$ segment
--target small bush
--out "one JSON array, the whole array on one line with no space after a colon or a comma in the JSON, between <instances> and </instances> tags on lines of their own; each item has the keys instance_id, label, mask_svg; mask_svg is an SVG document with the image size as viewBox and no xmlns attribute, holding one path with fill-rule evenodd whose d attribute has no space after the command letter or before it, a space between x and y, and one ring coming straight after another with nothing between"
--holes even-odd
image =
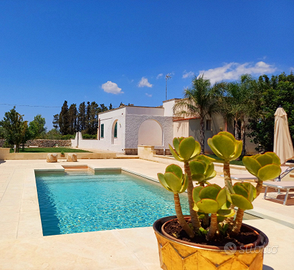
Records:
<instances>
[{"instance_id":1,"label":"small bush","mask_svg":"<svg viewBox=\"0 0 294 270\"><path fill-rule=\"evenodd\" d=\"M83 135L83 139L96 139L97 137L97 135L83 134L82 137Z\"/></svg>"}]
</instances>

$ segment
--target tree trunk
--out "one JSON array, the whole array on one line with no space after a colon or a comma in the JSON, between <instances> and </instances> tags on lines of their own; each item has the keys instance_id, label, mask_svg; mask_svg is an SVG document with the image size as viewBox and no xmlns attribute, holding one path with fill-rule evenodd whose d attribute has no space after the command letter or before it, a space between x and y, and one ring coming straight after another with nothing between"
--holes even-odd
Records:
<instances>
[{"instance_id":1,"label":"tree trunk","mask_svg":"<svg viewBox=\"0 0 294 270\"><path fill-rule=\"evenodd\" d=\"M209 240L213 239L214 236L216 231L217 231L217 226L218 224L217 219L217 215L216 213L212 213L211 216L210 225L209 230L207 236L207 240Z\"/></svg>"},{"instance_id":2,"label":"tree trunk","mask_svg":"<svg viewBox=\"0 0 294 270\"><path fill-rule=\"evenodd\" d=\"M205 132L204 117L201 117L200 120L200 142L201 150L201 154L204 154L205 142Z\"/></svg>"},{"instance_id":3,"label":"tree trunk","mask_svg":"<svg viewBox=\"0 0 294 270\"><path fill-rule=\"evenodd\" d=\"M189 163L187 162L184 163L185 172L188 176L188 185L187 190L189 206L191 219L192 224L194 228L194 229L199 230L200 226L201 227L197 212L193 210L194 203L192 195L193 187L193 185Z\"/></svg>"},{"instance_id":4,"label":"tree trunk","mask_svg":"<svg viewBox=\"0 0 294 270\"><path fill-rule=\"evenodd\" d=\"M238 235L240 232L240 228L241 230L242 223L244 212L245 211L239 208L238 209L236 217L234 226L232 232L233 235Z\"/></svg>"},{"instance_id":5,"label":"tree trunk","mask_svg":"<svg viewBox=\"0 0 294 270\"><path fill-rule=\"evenodd\" d=\"M189 236L192 239L194 237L194 233L192 229L190 228L185 219L181 208L179 194L177 193L174 194L175 209L178 220L178 221L181 226Z\"/></svg>"},{"instance_id":6,"label":"tree trunk","mask_svg":"<svg viewBox=\"0 0 294 270\"><path fill-rule=\"evenodd\" d=\"M244 156L246 155L246 151L245 138L245 121L243 120L241 120L241 139L243 143L242 154L240 155Z\"/></svg>"}]
</instances>

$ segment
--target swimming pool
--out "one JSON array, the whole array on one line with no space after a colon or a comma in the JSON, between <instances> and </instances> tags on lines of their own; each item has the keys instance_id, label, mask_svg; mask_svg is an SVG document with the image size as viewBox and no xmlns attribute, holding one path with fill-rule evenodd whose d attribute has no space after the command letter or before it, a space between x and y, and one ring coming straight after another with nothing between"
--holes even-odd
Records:
<instances>
[{"instance_id":1,"label":"swimming pool","mask_svg":"<svg viewBox=\"0 0 294 270\"><path fill-rule=\"evenodd\" d=\"M175 215L173 199L173 194L165 190L160 184L147 180L142 179L129 174L116 172L98 172L94 173L86 172L73 172L69 173L36 173L36 180L41 219L44 236L51 235L75 233L118 229L142 227L152 226L155 220L164 216ZM181 199L184 214L188 214L188 207L185 193Z\"/></svg>"}]
</instances>

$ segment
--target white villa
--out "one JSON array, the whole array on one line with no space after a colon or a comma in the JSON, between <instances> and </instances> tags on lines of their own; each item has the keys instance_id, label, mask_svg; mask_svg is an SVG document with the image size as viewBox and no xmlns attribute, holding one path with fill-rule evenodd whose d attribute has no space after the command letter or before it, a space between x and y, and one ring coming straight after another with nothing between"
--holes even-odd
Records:
<instances>
[{"instance_id":1,"label":"white villa","mask_svg":"<svg viewBox=\"0 0 294 270\"><path fill-rule=\"evenodd\" d=\"M98 114L98 125L97 140L88 140L82 139L81 133L77 133L76 137L72 142L72 147L77 147L91 149L107 150L119 153L128 154L138 154L138 146L142 145L153 146L157 154L169 154L169 149L168 145L171 144L174 137L185 137L192 136L199 141L200 137L200 120L197 116L192 118L184 117L175 117L173 110L174 105L181 99L172 99L164 101L162 106L156 107L130 106L123 106L109 111L103 112ZM218 114L205 118L205 138L206 140L216 134L220 131L225 130L233 132L233 126L227 125L222 116ZM246 146L247 152L254 152L254 145L248 141ZM204 151L210 153L210 149L206 143Z\"/></svg>"}]
</instances>

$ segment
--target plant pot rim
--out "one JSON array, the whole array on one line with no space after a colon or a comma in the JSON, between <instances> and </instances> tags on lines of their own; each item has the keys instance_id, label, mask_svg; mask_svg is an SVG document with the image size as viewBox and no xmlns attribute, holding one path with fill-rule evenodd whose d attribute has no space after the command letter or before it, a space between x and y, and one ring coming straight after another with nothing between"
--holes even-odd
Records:
<instances>
[{"instance_id":1,"label":"plant pot rim","mask_svg":"<svg viewBox=\"0 0 294 270\"><path fill-rule=\"evenodd\" d=\"M157 220L154 222L153 227L154 231L161 235L163 237L167 239L172 242L179 243L186 246L192 247L196 247L200 249L207 250L211 250L218 251L222 252L228 249L226 246L222 246L206 245L188 242L183 240L180 240L176 238L169 235L168 236L162 233L162 225L169 221L178 218L175 216L169 216ZM242 224L254 231L260 235L260 243L254 246L244 246L236 247L236 250L240 250L248 248L257 249L262 249L268 245L269 240L267 236L261 231L254 227L244 223Z\"/></svg>"}]
</instances>

